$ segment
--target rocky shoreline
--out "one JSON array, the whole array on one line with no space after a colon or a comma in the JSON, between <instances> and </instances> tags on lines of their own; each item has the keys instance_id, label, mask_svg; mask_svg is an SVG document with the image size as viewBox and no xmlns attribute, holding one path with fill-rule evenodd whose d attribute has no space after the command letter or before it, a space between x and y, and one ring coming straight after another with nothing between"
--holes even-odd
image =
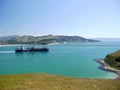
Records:
<instances>
[{"instance_id":1,"label":"rocky shoreline","mask_svg":"<svg viewBox=\"0 0 120 90\"><path fill-rule=\"evenodd\" d=\"M96 61L102 65L101 69L107 71L113 72L117 74L119 76L114 79L120 79L120 70L116 69L112 67L111 67L104 62L104 60L98 60Z\"/></svg>"}]
</instances>

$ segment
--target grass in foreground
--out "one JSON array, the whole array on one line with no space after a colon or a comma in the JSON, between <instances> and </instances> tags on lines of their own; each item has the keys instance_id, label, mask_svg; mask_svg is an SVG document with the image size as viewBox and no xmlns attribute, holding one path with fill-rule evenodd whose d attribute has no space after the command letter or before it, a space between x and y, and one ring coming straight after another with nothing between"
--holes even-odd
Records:
<instances>
[{"instance_id":1,"label":"grass in foreground","mask_svg":"<svg viewBox=\"0 0 120 90\"><path fill-rule=\"evenodd\" d=\"M101 79L91 79L75 78L59 76L44 74L21 74L19 75L0 75L0 90L120 90L120 80Z\"/></svg>"}]
</instances>

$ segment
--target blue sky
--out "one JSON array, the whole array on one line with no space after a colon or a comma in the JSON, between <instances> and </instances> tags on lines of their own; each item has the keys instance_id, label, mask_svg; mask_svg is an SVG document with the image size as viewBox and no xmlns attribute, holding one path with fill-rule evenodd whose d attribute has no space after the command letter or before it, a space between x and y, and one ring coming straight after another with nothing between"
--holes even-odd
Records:
<instances>
[{"instance_id":1,"label":"blue sky","mask_svg":"<svg viewBox=\"0 0 120 90\"><path fill-rule=\"evenodd\" d=\"M57 35L77 35L89 38L100 37L120 37L120 0L0 0L0 35L31 35L38 36L50 34Z\"/></svg>"}]
</instances>

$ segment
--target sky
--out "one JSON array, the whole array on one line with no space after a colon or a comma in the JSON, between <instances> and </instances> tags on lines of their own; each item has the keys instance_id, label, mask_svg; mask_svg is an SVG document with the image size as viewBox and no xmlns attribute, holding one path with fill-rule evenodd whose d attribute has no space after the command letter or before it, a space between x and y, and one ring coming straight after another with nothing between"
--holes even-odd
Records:
<instances>
[{"instance_id":1,"label":"sky","mask_svg":"<svg viewBox=\"0 0 120 90\"><path fill-rule=\"evenodd\" d=\"M87 38L106 37L113 37L117 38L120 37L120 0L0 0L0 36L9 35L28 35L39 36L51 34L56 35L75 35L82 36Z\"/></svg>"}]
</instances>

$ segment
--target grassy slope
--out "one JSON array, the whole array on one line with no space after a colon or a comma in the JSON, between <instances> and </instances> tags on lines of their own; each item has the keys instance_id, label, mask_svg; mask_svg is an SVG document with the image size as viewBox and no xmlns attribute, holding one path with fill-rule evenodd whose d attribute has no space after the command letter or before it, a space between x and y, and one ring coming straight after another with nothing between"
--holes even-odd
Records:
<instances>
[{"instance_id":1,"label":"grassy slope","mask_svg":"<svg viewBox=\"0 0 120 90\"><path fill-rule=\"evenodd\" d=\"M103 60L112 67L113 67L120 70L120 54L120 50L117 51L112 53L106 56L107 57ZM117 61L118 59L119 61Z\"/></svg>"},{"instance_id":2,"label":"grassy slope","mask_svg":"<svg viewBox=\"0 0 120 90\"><path fill-rule=\"evenodd\" d=\"M74 78L59 76L43 74L23 74L19 75L0 75L0 90L120 90L120 80L116 80L100 79L86 79L78 78Z\"/></svg>"},{"instance_id":3,"label":"grassy slope","mask_svg":"<svg viewBox=\"0 0 120 90\"><path fill-rule=\"evenodd\" d=\"M120 57L120 50L119 50L115 52L114 52L111 54L109 54L116 57Z\"/></svg>"}]
</instances>

